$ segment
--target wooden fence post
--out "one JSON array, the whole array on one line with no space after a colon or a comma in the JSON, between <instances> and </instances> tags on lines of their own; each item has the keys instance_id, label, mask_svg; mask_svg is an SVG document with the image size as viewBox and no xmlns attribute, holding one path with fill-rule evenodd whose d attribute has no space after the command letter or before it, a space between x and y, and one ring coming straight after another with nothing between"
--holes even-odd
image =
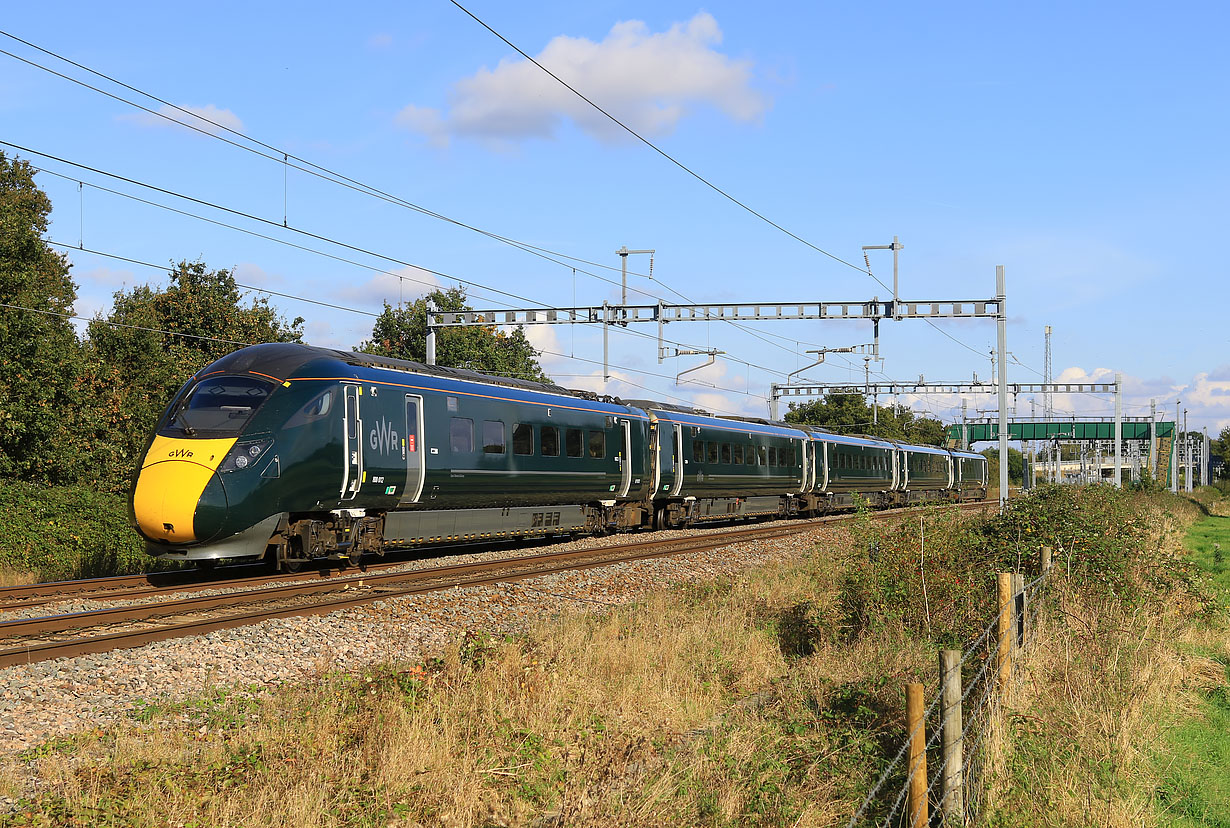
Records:
<instances>
[{"instance_id":1,"label":"wooden fence post","mask_svg":"<svg viewBox=\"0 0 1230 828\"><path fill-rule=\"evenodd\" d=\"M909 683L907 687L907 731L909 735L909 773L908 828L927 828L929 821L927 794L927 780L925 747L926 743L924 715L924 691L922 683Z\"/></svg>"},{"instance_id":2,"label":"wooden fence post","mask_svg":"<svg viewBox=\"0 0 1230 828\"><path fill-rule=\"evenodd\" d=\"M1023 573L1013 573L1013 581L1012 585L1016 635L1015 648L1022 648L1026 642L1027 634L1027 596L1025 592L1025 582Z\"/></svg>"},{"instance_id":3,"label":"wooden fence post","mask_svg":"<svg viewBox=\"0 0 1230 828\"><path fill-rule=\"evenodd\" d=\"M1042 546L1040 554L1040 569L1042 575L1047 575L1052 565L1053 548L1049 546Z\"/></svg>"},{"instance_id":4,"label":"wooden fence post","mask_svg":"<svg viewBox=\"0 0 1230 828\"><path fill-rule=\"evenodd\" d=\"M940 682L942 698L942 744L943 754L942 807L946 826L965 826L964 798L963 729L961 659L962 652L958 650L945 650L940 652Z\"/></svg>"},{"instance_id":5,"label":"wooden fence post","mask_svg":"<svg viewBox=\"0 0 1230 828\"><path fill-rule=\"evenodd\" d=\"M1006 692L1011 672L1015 622L1013 610L1012 573L997 573L997 602L998 610L997 625L996 674L1001 694Z\"/></svg>"}]
</instances>

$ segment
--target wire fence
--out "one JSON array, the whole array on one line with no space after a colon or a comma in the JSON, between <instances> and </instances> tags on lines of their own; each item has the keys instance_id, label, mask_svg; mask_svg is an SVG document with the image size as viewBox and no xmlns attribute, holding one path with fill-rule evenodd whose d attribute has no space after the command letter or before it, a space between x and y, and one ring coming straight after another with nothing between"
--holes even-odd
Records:
<instances>
[{"instance_id":1,"label":"wire fence","mask_svg":"<svg viewBox=\"0 0 1230 828\"><path fill-rule=\"evenodd\" d=\"M862 826L925 828L930 825L971 826L979 823L985 804L985 795L999 723L999 701L1012 680L1013 656L1031 642L1045 598L1050 568L1050 549L1043 550L1042 574L1027 584L1019 573L1000 573L997 615L959 651L940 653L940 679L935 693L915 710L907 702L907 725L903 743L848 822L847 828ZM906 691L922 698L922 685L915 685Z\"/></svg>"}]
</instances>

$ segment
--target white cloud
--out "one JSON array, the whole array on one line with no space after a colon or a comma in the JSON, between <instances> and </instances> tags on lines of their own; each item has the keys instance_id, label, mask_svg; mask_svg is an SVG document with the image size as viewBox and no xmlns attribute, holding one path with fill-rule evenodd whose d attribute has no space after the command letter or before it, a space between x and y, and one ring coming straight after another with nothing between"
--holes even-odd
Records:
<instances>
[{"instance_id":1,"label":"white cloud","mask_svg":"<svg viewBox=\"0 0 1230 828\"><path fill-rule=\"evenodd\" d=\"M135 283L135 278L132 271L121 269L113 269L106 267L96 267L88 270L74 269L72 274L75 281L84 289L88 289L92 287L115 289Z\"/></svg>"},{"instance_id":2,"label":"white cloud","mask_svg":"<svg viewBox=\"0 0 1230 828\"><path fill-rule=\"evenodd\" d=\"M414 301L432 290L443 287L440 281L431 273L420 268L412 266L406 266L386 273L378 273L365 282L357 285L347 284L340 287L339 293L346 302L359 303L378 306L386 302L391 305Z\"/></svg>"},{"instance_id":3,"label":"white cloud","mask_svg":"<svg viewBox=\"0 0 1230 828\"><path fill-rule=\"evenodd\" d=\"M748 60L735 60L715 50L723 38L715 18L702 11L685 23L676 23L664 32L652 33L643 21L618 22L601 42L561 35L553 38L535 59L641 135L655 136L669 133L696 106L713 106L735 120L747 122L758 119L769 105L766 96L751 87L752 63ZM625 140L628 134L530 62L522 59L503 59L493 70L485 67L453 84L447 112L408 104L398 115L397 123L442 145L451 137L466 137L497 142L553 137L565 119L601 141Z\"/></svg>"},{"instance_id":4,"label":"white cloud","mask_svg":"<svg viewBox=\"0 0 1230 828\"><path fill-rule=\"evenodd\" d=\"M232 274L237 282L262 287L269 287L284 284L285 280L282 275L268 272L257 265L250 263L238 263L232 270Z\"/></svg>"},{"instance_id":5,"label":"white cloud","mask_svg":"<svg viewBox=\"0 0 1230 828\"><path fill-rule=\"evenodd\" d=\"M124 120L146 127L162 127L171 126L176 122L214 134L219 134L224 128L238 132L243 131L243 123L231 110L220 108L212 104L201 106L184 106L178 109L165 103L159 109L157 114L146 112L120 116Z\"/></svg>"}]
</instances>

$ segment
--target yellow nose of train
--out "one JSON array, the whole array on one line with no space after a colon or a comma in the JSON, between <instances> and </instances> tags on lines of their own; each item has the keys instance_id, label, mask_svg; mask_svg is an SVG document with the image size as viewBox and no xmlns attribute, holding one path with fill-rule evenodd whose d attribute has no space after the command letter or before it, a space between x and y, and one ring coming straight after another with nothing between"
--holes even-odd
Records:
<instances>
[{"instance_id":1,"label":"yellow nose of train","mask_svg":"<svg viewBox=\"0 0 1230 828\"><path fill-rule=\"evenodd\" d=\"M139 530L146 538L178 544L209 539L199 537L193 521L203 493L236 439L184 439L156 436L145 457L133 494L133 514Z\"/></svg>"}]
</instances>

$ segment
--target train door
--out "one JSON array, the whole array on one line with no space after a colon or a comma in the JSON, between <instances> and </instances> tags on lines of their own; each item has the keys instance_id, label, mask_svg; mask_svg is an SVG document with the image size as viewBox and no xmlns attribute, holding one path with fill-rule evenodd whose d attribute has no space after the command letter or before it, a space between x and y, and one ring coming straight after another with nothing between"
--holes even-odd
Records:
<instances>
[{"instance_id":1,"label":"train door","mask_svg":"<svg viewBox=\"0 0 1230 828\"><path fill-rule=\"evenodd\" d=\"M344 472L341 491L341 500L353 500L362 485L363 470L362 443L362 423L359 410L359 398L362 387L354 385L344 385L344 394L343 428L344 436Z\"/></svg>"},{"instance_id":2,"label":"train door","mask_svg":"<svg viewBox=\"0 0 1230 828\"><path fill-rule=\"evenodd\" d=\"M685 461L683 449L683 432L682 425L678 423L673 423L673 440L674 474L673 483L670 493L673 498L680 494L684 480L685 470Z\"/></svg>"},{"instance_id":3,"label":"train door","mask_svg":"<svg viewBox=\"0 0 1230 828\"><path fill-rule=\"evenodd\" d=\"M622 475L617 497L626 497L630 489L632 474L632 460L631 429L630 419L622 418L620 422L623 438L623 446L619 458Z\"/></svg>"},{"instance_id":4,"label":"train door","mask_svg":"<svg viewBox=\"0 0 1230 828\"><path fill-rule=\"evenodd\" d=\"M820 491L827 492L830 478L830 464L832 461L830 457L829 448L830 444L826 442L821 442L821 453L823 465L823 479L820 487Z\"/></svg>"},{"instance_id":5,"label":"train door","mask_svg":"<svg viewBox=\"0 0 1230 828\"><path fill-rule=\"evenodd\" d=\"M406 471L406 479L399 506L417 502L420 498L424 483L425 473L421 435L423 431L423 401L421 396L406 394L405 399L405 437L403 441L402 450Z\"/></svg>"}]
</instances>

